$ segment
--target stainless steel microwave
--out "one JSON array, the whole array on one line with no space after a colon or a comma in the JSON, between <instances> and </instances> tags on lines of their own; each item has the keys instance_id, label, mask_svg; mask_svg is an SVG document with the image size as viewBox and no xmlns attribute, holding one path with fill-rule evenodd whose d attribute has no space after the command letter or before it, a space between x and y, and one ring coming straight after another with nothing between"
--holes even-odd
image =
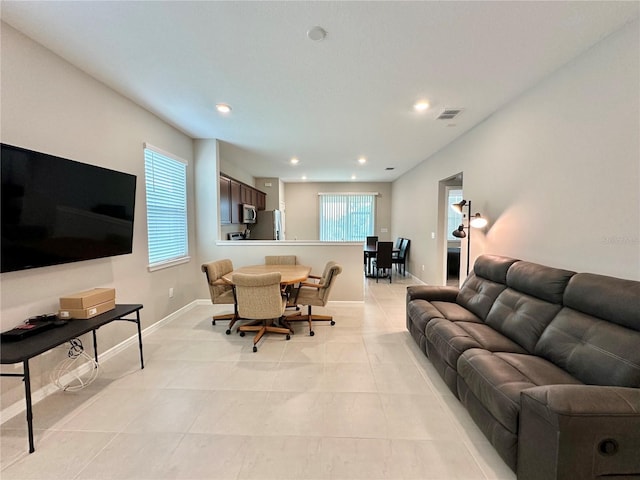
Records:
<instances>
[{"instance_id":1,"label":"stainless steel microwave","mask_svg":"<svg viewBox=\"0 0 640 480\"><path fill-rule=\"evenodd\" d=\"M242 223L248 224L251 223L256 223L257 214L255 205L246 204L242 204Z\"/></svg>"}]
</instances>

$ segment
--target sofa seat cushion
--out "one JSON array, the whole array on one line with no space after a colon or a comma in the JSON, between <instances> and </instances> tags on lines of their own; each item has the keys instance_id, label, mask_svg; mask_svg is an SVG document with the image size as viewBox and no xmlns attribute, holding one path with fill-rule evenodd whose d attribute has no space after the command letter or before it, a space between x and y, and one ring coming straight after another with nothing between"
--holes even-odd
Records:
<instances>
[{"instance_id":1,"label":"sofa seat cushion","mask_svg":"<svg viewBox=\"0 0 640 480\"><path fill-rule=\"evenodd\" d=\"M435 301L431 303L440 313L440 317L453 321L459 321L480 323L483 321L473 313L457 303Z\"/></svg>"},{"instance_id":2,"label":"sofa seat cushion","mask_svg":"<svg viewBox=\"0 0 640 480\"><path fill-rule=\"evenodd\" d=\"M442 313L437 309L428 301L420 299L410 301L407 305L407 316L412 322L417 330L421 331L424 334L427 325L433 318L442 318Z\"/></svg>"},{"instance_id":3,"label":"sofa seat cushion","mask_svg":"<svg viewBox=\"0 0 640 480\"><path fill-rule=\"evenodd\" d=\"M471 349L466 351L459 357L457 368L459 378L499 423L512 433L517 433L520 408L520 393L524 390L537 386L557 384L578 384L582 383L560 368L542 358L527 354L499 352L494 352L478 349Z\"/></svg>"},{"instance_id":4,"label":"sofa seat cushion","mask_svg":"<svg viewBox=\"0 0 640 480\"><path fill-rule=\"evenodd\" d=\"M514 342L485 324L472 322L454 322L444 319L434 319L427 327L426 332L428 348L434 348L442 359L456 371L459 356L467 350L474 348L480 348L492 351L498 351L520 353L527 353L524 349Z\"/></svg>"}]
</instances>

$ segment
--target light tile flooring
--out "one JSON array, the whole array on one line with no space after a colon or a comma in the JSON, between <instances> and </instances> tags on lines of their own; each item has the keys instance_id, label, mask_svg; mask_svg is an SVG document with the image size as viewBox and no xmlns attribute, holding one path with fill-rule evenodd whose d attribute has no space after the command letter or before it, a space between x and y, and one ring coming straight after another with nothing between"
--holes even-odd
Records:
<instances>
[{"instance_id":1,"label":"light tile flooring","mask_svg":"<svg viewBox=\"0 0 640 480\"><path fill-rule=\"evenodd\" d=\"M135 346L102 363L99 379L85 391L53 394L34 406L36 452L28 455L24 414L1 425L1 479L18 479L466 479L515 479L414 343L405 327L405 287L415 281L394 274L393 282L365 280L365 303L335 303L316 312L333 314L337 324L317 323L312 338L303 323L295 323L295 334L289 342L277 335L266 337L253 354L251 336L225 335L226 323L211 327L210 315L223 309L212 306L198 306L144 337L145 369L140 370Z\"/></svg>"}]
</instances>

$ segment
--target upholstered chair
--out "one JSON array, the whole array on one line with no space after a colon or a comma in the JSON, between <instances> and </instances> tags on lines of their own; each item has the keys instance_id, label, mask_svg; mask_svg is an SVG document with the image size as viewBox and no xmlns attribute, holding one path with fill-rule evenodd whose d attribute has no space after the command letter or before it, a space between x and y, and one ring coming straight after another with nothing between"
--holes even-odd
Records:
<instances>
[{"instance_id":1,"label":"upholstered chair","mask_svg":"<svg viewBox=\"0 0 640 480\"><path fill-rule=\"evenodd\" d=\"M330 293L337 277L342 271L342 267L334 261L329 261L325 266L322 276L309 275L307 282L302 282L290 301L290 305L306 305L308 309L306 315L294 316L287 319L289 323L301 321L308 321L310 336L314 336L313 325L313 321L329 321L332 326L336 324L332 316L312 314L312 306L326 306L329 299Z\"/></svg>"},{"instance_id":2,"label":"upholstered chair","mask_svg":"<svg viewBox=\"0 0 640 480\"><path fill-rule=\"evenodd\" d=\"M252 274L234 273L232 278L236 293L238 315L244 319L261 321L258 325L253 324L243 325L238 328L240 335L244 336L246 332L256 332L253 341L253 351L257 352L257 344L266 333L276 333L286 335L286 340L290 339L290 329L273 325L275 320L283 321L287 300L282 294L280 285L281 275L278 271L264 274Z\"/></svg>"},{"instance_id":3,"label":"upholstered chair","mask_svg":"<svg viewBox=\"0 0 640 480\"><path fill-rule=\"evenodd\" d=\"M225 259L203 264L200 269L205 273L209 289L211 300L214 305L221 304L225 304L234 305L234 312L220 315L214 315L212 318L212 325L216 325L216 320L230 320L226 333L227 335L231 333L231 330L238 318L235 299L234 295L233 286L221 277L233 271L233 265L231 260Z\"/></svg>"}]
</instances>

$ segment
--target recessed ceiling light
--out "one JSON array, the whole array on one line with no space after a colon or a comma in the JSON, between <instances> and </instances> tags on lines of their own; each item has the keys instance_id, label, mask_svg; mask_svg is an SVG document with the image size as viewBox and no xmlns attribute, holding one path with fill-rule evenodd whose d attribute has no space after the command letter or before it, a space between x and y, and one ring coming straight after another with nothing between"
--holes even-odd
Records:
<instances>
[{"instance_id":1,"label":"recessed ceiling light","mask_svg":"<svg viewBox=\"0 0 640 480\"><path fill-rule=\"evenodd\" d=\"M308 30L307 34L308 38L314 41L320 41L324 40L327 34L326 30L319 26L315 26Z\"/></svg>"},{"instance_id":2,"label":"recessed ceiling light","mask_svg":"<svg viewBox=\"0 0 640 480\"><path fill-rule=\"evenodd\" d=\"M421 100L417 102L416 102L413 107L415 111L421 112L426 111L430 106L429 102L426 100Z\"/></svg>"},{"instance_id":3,"label":"recessed ceiling light","mask_svg":"<svg viewBox=\"0 0 640 480\"><path fill-rule=\"evenodd\" d=\"M359 159L358 157L358 162L361 164L365 164L367 161L368 160L364 157L360 157Z\"/></svg>"},{"instance_id":4,"label":"recessed ceiling light","mask_svg":"<svg viewBox=\"0 0 640 480\"><path fill-rule=\"evenodd\" d=\"M228 113L231 111L231 107L228 104L220 103L215 105L218 112L223 113Z\"/></svg>"},{"instance_id":5,"label":"recessed ceiling light","mask_svg":"<svg viewBox=\"0 0 640 480\"><path fill-rule=\"evenodd\" d=\"M290 161L291 164L293 165L297 165L299 163L299 159L295 157L292 157Z\"/></svg>"}]
</instances>

